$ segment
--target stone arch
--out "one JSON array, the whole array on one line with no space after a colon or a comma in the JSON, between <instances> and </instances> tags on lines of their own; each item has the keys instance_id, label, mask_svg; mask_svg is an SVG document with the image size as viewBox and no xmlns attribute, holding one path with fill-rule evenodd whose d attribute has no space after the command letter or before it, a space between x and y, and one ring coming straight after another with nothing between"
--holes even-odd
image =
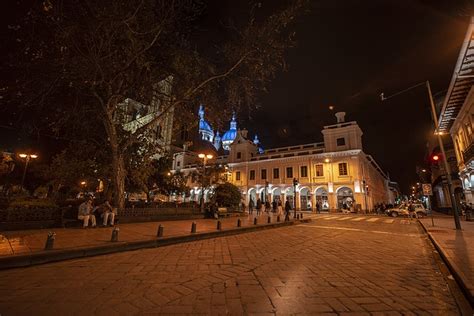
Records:
<instances>
[{"instance_id":1,"label":"stone arch","mask_svg":"<svg viewBox=\"0 0 474 316\"><path fill-rule=\"evenodd\" d=\"M328 191L326 186L318 186L314 191L315 199L315 203L316 203L315 207L318 212L323 211L329 211L330 207L329 202Z\"/></svg>"},{"instance_id":2,"label":"stone arch","mask_svg":"<svg viewBox=\"0 0 474 316\"><path fill-rule=\"evenodd\" d=\"M353 209L354 203L354 201L355 203L353 190L349 187L345 186L342 186L336 189L337 201L337 205L338 209L343 209L348 210Z\"/></svg>"},{"instance_id":3,"label":"stone arch","mask_svg":"<svg viewBox=\"0 0 474 316\"><path fill-rule=\"evenodd\" d=\"M248 199L247 203L250 203L250 199L251 201L252 199L254 207L256 205L257 197L257 189L255 188L250 188L247 193L247 199Z\"/></svg>"},{"instance_id":4,"label":"stone arch","mask_svg":"<svg viewBox=\"0 0 474 316\"><path fill-rule=\"evenodd\" d=\"M310 210L312 209L311 196L311 191L309 187L305 186L304 186L299 189L300 209L303 210Z\"/></svg>"}]
</instances>

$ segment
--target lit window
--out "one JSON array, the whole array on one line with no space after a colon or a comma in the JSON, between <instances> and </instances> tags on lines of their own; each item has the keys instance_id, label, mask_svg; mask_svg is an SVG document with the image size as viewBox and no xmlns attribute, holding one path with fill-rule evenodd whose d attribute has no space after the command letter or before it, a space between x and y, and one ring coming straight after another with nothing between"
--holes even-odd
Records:
<instances>
[{"instance_id":1,"label":"lit window","mask_svg":"<svg viewBox=\"0 0 474 316\"><path fill-rule=\"evenodd\" d=\"M337 146L344 146L345 144L345 138L337 138Z\"/></svg>"},{"instance_id":2,"label":"lit window","mask_svg":"<svg viewBox=\"0 0 474 316\"><path fill-rule=\"evenodd\" d=\"M273 179L279 179L279 168L274 168L273 171Z\"/></svg>"},{"instance_id":3,"label":"lit window","mask_svg":"<svg viewBox=\"0 0 474 316\"><path fill-rule=\"evenodd\" d=\"M324 175L324 169L322 164L318 164L315 166L316 172L316 177L323 177Z\"/></svg>"},{"instance_id":4,"label":"lit window","mask_svg":"<svg viewBox=\"0 0 474 316\"><path fill-rule=\"evenodd\" d=\"M255 170L250 170L249 179L250 180L255 180Z\"/></svg>"},{"instance_id":5,"label":"lit window","mask_svg":"<svg viewBox=\"0 0 474 316\"><path fill-rule=\"evenodd\" d=\"M307 174L307 166L301 166L300 171L301 171L300 174L301 177L305 177L309 176Z\"/></svg>"},{"instance_id":6,"label":"lit window","mask_svg":"<svg viewBox=\"0 0 474 316\"><path fill-rule=\"evenodd\" d=\"M240 181L241 175L240 171L237 171L236 174L236 181Z\"/></svg>"},{"instance_id":7,"label":"lit window","mask_svg":"<svg viewBox=\"0 0 474 316\"><path fill-rule=\"evenodd\" d=\"M293 168L291 167L287 167L286 170L286 178L293 178Z\"/></svg>"},{"instance_id":8,"label":"lit window","mask_svg":"<svg viewBox=\"0 0 474 316\"><path fill-rule=\"evenodd\" d=\"M339 168L339 174L340 176L344 176L348 175L347 168L347 163L340 163L338 164Z\"/></svg>"},{"instance_id":9,"label":"lit window","mask_svg":"<svg viewBox=\"0 0 474 316\"><path fill-rule=\"evenodd\" d=\"M261 172L261 178L262 180L266 180L267 178L267 171L266 169L262 169Z\"/></svg>"}]
</instances>

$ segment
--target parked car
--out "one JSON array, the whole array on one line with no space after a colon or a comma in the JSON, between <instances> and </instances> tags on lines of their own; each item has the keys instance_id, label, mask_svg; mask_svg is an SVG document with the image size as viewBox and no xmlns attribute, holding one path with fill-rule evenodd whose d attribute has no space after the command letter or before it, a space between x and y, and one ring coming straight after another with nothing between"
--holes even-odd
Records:
<instances>
[{"instance_id":1,"label":"parked car","mask_svg":"<svg viewBox=\"0 0 474 316\"><path fill-rule=\"evenodd\" d=\"M385 212L388 216L394 217L401 216L407 216L407 218L410 214L410 211L408 211L408 205L400 205L399 207L387 209ZM422 203L415 203L411 204L415 207L415 211L418 218L424 217L428 215L427 211Z\"/></svg>"}]
</instances>

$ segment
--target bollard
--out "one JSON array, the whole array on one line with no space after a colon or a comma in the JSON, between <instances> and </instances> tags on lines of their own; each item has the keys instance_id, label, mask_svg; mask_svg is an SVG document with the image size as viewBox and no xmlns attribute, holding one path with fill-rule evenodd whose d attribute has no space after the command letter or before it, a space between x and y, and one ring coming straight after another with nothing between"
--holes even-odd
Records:
<instances>
[{"instance_id":1,"label":"bollard","mask_svg":"<svg viewBox=\"0 0 474 316\"><path fill-rule=\"evenodd\" d=\"M221 223L222 222L218 220L217 223L217 230L221 230L221 225L222 227Z\"/></svg>"},{"instance_id":2,"label":"bollard","mask_svg":"<svg viewBox=\"0 0 474 316\"><path fill-rule=\"evenodd\" d=\"M196 223L194 222L192 222L191 231L191 233L196 233Z\"/></svg>"},{"instance_id":3,"label":"bollard","mask_svg":"<svg viewBox=\"0 0 474 316\"><path fill-rule=\"evenodd\" d=\"M268 216L267 221L267 223L271 223L271 218L272 217Z\"/></svg>"},{"instance_id":4,"label":"bollard","mask_svg":"<svg viewBox=\"0 0 474 316\"><path fill-rule=\"evenodd\" d=\"M51 232L48 232L47 238L45 246L45 250L49 250L53 249L54 245L55 238L56 234L55 233L50 231Z\"/></svg>"},{"instance_id":5,"label":"bollard","mask_svg":"<svg viewBox=\"0 0 474 316\"><path fill-rule=\"evenodd\" d=\"M277 218L277 222L280 222L280 215L278 215Z\"/></svg>"},{"instance_id":6,"label":"bollard","mask_svg":"<svg viewBox=\"0 0 474 316\"><path fill-rule=\"evenodd\" d=\"M157 233L157 237L163 237L163 235L164 227L160 224L158 227Z\"/></svg>"},{"instance_id":7,"label":"bollard","mask_svg":"<svg viewBox=\"0 0 474 316\"><path fill-rule=\"evenodd\" d=\"M111 241L112 242L116 242L118 241L119 229L120 228L116 227L112 230Z\"/></svg>"},{"instance_id":8,"label":"bollard","mask_svg":"<svg viewBox=\"0 0 474 316\"><path fill-rule=\"evenodd\" d=\"M300 214L300 219L303 219L303 213Z\"/></svg>"},{"instance_id":9,"label":"bollard","mask_svg":"<svg viewBox=\"0 0 474 316\"><path fill-rule=\"evenodd\" d=\"M254 221L254 225L257 225L257 218L255 216Z\"/></svg>"},{"instance_id":10,"label":"bollard","mask_svg":"<svg viewBox=\"0 0 474 316\"><path fill-rule=\"evenodd\" d=\"M237 222L237 227L241 227L241 219L238 219Z\"/></svg>"}]
</instances>

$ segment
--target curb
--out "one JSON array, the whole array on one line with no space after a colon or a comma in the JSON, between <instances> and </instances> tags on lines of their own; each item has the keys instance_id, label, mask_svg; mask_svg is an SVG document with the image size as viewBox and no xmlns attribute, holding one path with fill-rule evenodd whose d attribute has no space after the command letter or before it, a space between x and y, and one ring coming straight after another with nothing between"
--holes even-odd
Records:
<instances>
[{"instance_id":1,"label":"curb","mask_svg":"<svg viewBox=\"0 0 474 316\"><path fill-rule=\"evenodd\" d=\"M428 230L422 222L418 221L425 232L447 266L448 266L449 270L458 284L466 298L473 307L474 305L474 297L471 292L467 285L464 281L461 276L460 270L457 265L451 262L448 258L443 249L432 234Z\"/></svg>"},{"instance_id":2,"label":"curb","mask_svg":"<svg viewBox=\"0 0 474 316\"><path fill-rule=\"evenodd\" d=\"M26 255L14 255L0 258L0 270L25 267L61 261L115 253L142 249L147 248L153 248L182 243L203 240L212 238L229 236L261 230L291 226L311 222L310 217L309 219L295 220L287 222L283 222L227 229L218 231L196 233L182 236L166 237L147 240L128 242L118 242L97 246L87 247L76 249L50 250L40 252Z\"/></svg>"}]
</instances>

